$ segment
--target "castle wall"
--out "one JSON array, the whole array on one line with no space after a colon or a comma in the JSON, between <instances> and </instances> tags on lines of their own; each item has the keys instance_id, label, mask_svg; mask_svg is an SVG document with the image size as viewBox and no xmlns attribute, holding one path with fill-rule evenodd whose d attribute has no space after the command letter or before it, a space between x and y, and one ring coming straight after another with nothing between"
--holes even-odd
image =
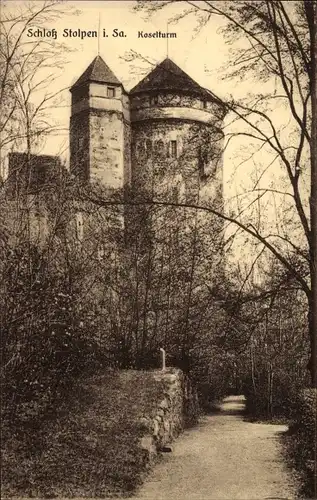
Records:
<instances>
[{"instance_id":1,"label":"castle wall","mask_svg":"<svg viewBox=\"0 0 317 500\"><path fill-rule=\"evenodd\" d=\"M123 160L124 164L124 182L125 186L131 186L131 134L130 111L130 103L129 96L123 92L122 99L123 120L123 124L124 130L123 129L124 137L123 136L124 143L124 150L123 152L124 156Z\"/></svg>"},{"instance_id":2,"label":"castle wall","mask_svg":"<svg viewBox=\"0 0 317 500\"><path fill-rule=\"evenodd\" d=\"M166 92L153 95L149 94L131 95L131 113L142 109L144 110L150 108L153 110L156 108L165 108L181 107L193 110L202 110L208 113L209 121L212 121L216 126L220 126L222 120L224 116L224 109L216 102L207 100L201 97L190 95L183 95L173 92ZM132 120L136 118L134 113ZM199 122L200 118L198 118Z\"/></svg>"},{"instance_id":3,"label":"castle wall","mask_svg":"<svg viewBox=\"0 0 317 500\"><path fill-rule=\"evenodd\" d=\"M132 163L133 167L132 182L136 189L143 191L147 196L162 197L172 195L172 191L178 190L178 195L183 197L183 201L197 201L202 190L206 201L215 201L217 197L222 197L222 168L221 141L217 132L210 125L175 118L167 120L151 120L133 123L132 132ZM172 157L171 141L177 141L177 158Z\"/></svg>"},{"instance_id":4,"label":"castle wall","mask_svg":"<svg viewBox=\"0 0 317 500\"><path fill-rule=\"evenodd\" d=\"M167 92L156 95L143 94L131 96L132 150L132 163L133 167L132 182L137 188L145 191L147 195L156 195L161 194L163 189L171 191L175 183L179 185L179 190L186 200L197 200L202 194L205 201L215 201L218 197L222 198L222 153L223 139L220 127L224 114L224 109L218 103L204 100L200 97ZM173 157L171 149L171 141L177 141L177 158Z\"/></svg>"},{"instance_id":5,"label":"castle wall","mask_svg":"<svg viewBox=\"0 0 317 500\"><path fill-rule=\"evenodd\" d=\"M214 102L205 102L197 97L168 94L148 95L131 96L132 152L132 185L137 196L164 202L197 204L218 209L223 205L223 134L220 128L224 110ZM174 216L174 232L186 233L189 246L197 244L208 258L208 267L202 271L206 279L212 279L213 273L219 271L222 254L223 220L208 212L188 208L175 210L173 215L168 207L156 209L154 219L150 210L143 206L143 217L148 212L149 224L156 235L156 245L162 231L162 241L164 241L164 230ZM199 228L197 234L195 228Z\"/></svg>"},{"instance_id":6,"label":"castle wall","mask_svg":"<svg viewBox=\"0 0 317 500\"><path fill-rule=\"evenodd\" d=\"M90 149L89 126L89 109L85 109L80 112L72 115L70 119L70 172L83 182L89 181L90 175L89 169L90 165Z\"/></svg>"},{"instance_id":7,"label":"castle wall","mask_svg":"<svg viewBox=\"0 0 317 500\"><path fill-rule=\"evenodd\" d=\"M105 186L115 189L119 189L123 187L124 181L124 153L123 149L124 139L124 128L122 115L114 111L105 112L101 110L93 109L90 113L89 119L90 137L90 153L89 157L90 169L90 178L93 180L98 180Z\"/></svg>"},{"instance_id":8,"label":"castle wall","mask_svg":"<svg viewBox=\"0 0 317 500\"><path fill-rule=\"evenodd\" d=\"M202 109L193 108L187 107L175 106L171 106L167 107L147 108L142 109L132 110L131 117L134 122L139 121L153 119L179 119L195 121L208 124L213 122L217 119L209 114L210 113Z\"/></svg>"}]
</instances>

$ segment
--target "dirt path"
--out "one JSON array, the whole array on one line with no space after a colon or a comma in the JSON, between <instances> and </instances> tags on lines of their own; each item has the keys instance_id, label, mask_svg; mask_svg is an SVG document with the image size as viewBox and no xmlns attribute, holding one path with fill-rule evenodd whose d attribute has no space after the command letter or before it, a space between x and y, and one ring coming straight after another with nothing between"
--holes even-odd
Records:
<instances>
[{"instance_id":1,"label":"dirt path","mask_svg":"<svg viewBox=\"0 0 317 500\"><path fill-rule=\"evenodd\" d=\"M199 426L186 432L175 442L172 453L164 455L164 460L155 467L152 474L141 488L134 500L242 500L270 499L281 500L295 498L295 490L280 455L279 434L285 431L287 427L279 425L251 423L243 420L242 412L244 408L244 397L234 396L225 399L218 414L204 418Z\"/></svg>"}]
</instances>

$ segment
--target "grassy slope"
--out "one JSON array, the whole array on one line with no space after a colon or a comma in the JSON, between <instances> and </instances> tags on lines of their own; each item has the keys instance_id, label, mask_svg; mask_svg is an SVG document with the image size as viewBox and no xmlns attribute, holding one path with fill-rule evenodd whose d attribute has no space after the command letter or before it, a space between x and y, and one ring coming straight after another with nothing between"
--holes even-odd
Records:
<instances>
[{"instance_id":1,"label":"grassy slope","mask_svg":"<svg viewBox=\"0 0 317 500\"><path fill-rule=\"evenodd\" d=\"M141 416L154 415L156 405L162 398L164 390L163 383L155 381L151 372L123 372L98 375L79 383L66 405L59 409L54 419L46 422L42 430L29 428L19 438L16 433L6 442L2 462L3 476L2 493L8 495L21 495L42 497L93 496L103 497L107 495L132 491L139 484L141 475L145 469L146 457L145 453L138 445L140 438L146 431L139 422Z\"/></svg>"}]
</instances>

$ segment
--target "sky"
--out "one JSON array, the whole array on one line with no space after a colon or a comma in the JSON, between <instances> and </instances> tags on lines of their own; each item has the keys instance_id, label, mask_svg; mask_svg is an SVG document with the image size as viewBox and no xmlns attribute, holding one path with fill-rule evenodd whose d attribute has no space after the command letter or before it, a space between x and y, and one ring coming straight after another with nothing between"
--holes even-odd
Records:
<instances>
[{"instance_id":1,"label":"sky","mask_svg":"<svg viewBox=\"0 0 317 500\"><path fill-rule=\"evenodd\" d=\"M196 22L193 16L186 17L176 24L169 25L169 31L177 32L177 38L168 40L168 48L166 39L152 38L138 38L138 31L151 32L166 31L168 19L184 11L185 2L175 2L172 6L157 13L149 19L142 13L133 11L136 2L130 1L88 1L66 2L68 8L59 20L44 26L48 30L55 28L58 34L58 41L63 43L73 52L65 54L65 58L69 61L61 75L54 83L54 89L70 87L83 72L98 53L99 42L99 53L128 91L151 69L150 64L143 64L143 74L138 71L135 64L123 60L128 51L136 51L155 64L163 60L167 54L186 72L200 84L219 94L230 93L231 84L226 87L219 77L219 69L226 58L227 49L219 33L219 19L215 18L197 35L195 31ZM83 39L62 36L64 29L98 30L100 17L100 33L105 29L109 34L108 38L100 37L100 40L88 37ZM54 154L61 149L66 159L68 155L67 133L63 132L59 138L55 136L46 142L43 153ZM70 93L66 90L63 94L63 103L66 107L51 111L53 117L57 119L63 128L68 126L70 114ZM125 32L125 38L110 36L114 28ZM24 2L19 1L7 3L11 9ZM70 15L68 9L76 10L76 15Z\"/></svg>"}]
</instances>

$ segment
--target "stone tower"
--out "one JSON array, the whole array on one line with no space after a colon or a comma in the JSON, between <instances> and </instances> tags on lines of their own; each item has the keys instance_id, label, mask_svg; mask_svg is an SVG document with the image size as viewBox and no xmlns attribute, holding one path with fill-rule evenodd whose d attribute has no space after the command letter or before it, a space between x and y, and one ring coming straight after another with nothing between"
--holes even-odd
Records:
<instances>
[{"instance_id":1,"label":"stone tower","mask_svg":"<svg viewBox=\"0 0 317 500\"><path fill-rule=\"evenodd\" d=\"M139 193L143 193L147 197L161 199L172 198L189 202L205 201L222 202L222 151L223 135L221 131L221 124L224 117L224 108L220 101L209 91L200 86L171 60L167 58L130 91L130 101L132 136L131 142L132 154L132 184Z\"/></svg>"},{"instance_id":2,"label":"stone tower","mask_svg":"<svg viewBox=\"0 0 317 500\"><path fill-rule=\"evenodd\" d=\"M70 127L70 170L77 178L84 182L91 180L98 181L105 187L113 189L123 188L125 183L129 183L130 177L130 122L128 97L121 83L101 57L97 56L71 88L72 97Z\"/></svg>"}]
</instances>

